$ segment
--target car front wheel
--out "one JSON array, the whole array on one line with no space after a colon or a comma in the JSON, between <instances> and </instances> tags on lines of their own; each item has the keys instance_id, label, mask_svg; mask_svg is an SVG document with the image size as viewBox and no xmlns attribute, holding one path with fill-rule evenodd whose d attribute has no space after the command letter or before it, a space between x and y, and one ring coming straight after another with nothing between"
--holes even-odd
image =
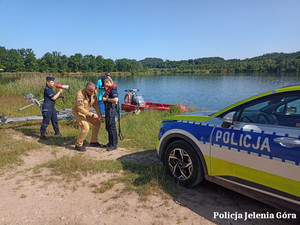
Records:
<instances>
[{"instance_id":1,"label":"car front wheel","mask_svg":"<svg viewBox=\"0 0 300 225\"><path fill-rule=\"evenodd\" d=\"M192 187L198 184L204 179L204 175L202 165L199 157L192 146L186 142L181 140L179 140L171 143L167 148L165 157L164 164L169 174L173 177L182 185L188 187Z\"/></svg>"}]
</instances>

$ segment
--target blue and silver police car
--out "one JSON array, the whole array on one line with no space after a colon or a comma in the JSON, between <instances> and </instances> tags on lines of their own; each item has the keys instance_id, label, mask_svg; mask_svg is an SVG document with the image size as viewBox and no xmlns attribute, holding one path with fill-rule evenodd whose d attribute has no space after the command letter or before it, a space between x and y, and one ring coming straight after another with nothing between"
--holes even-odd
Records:
<instances>
[{"instance_id":1,"label":"blue and silver police car","mask_svg":"<svg viewBox=\"0 0 300 225\"><path fill-rule=\"evenodd\" d=\"M158 156L165 166L168 172L181 184L188 187L192 187L198 184L204 179L211 181L251 197L279 208L286 207L300 212L300 86L289 86L255 96L241 101L215 113L203 112L188 113L167 118L161 124L157 145Z\"/></svg>"}]
</instances>

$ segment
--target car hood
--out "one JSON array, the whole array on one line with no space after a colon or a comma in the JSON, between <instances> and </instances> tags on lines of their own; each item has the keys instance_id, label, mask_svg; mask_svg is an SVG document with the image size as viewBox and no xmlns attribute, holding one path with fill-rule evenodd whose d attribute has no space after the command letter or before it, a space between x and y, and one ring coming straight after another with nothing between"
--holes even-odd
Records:
<instances>
[{"instance_id":1,"label":"car hood","mask_svg":"<svg viewBox=\"0 0 300 225\"><path fill-rule=\"evenodd\" d=\"M182 114L169 117L164 120L167 121L182 120L189 121L194 121L203 122L207 120L213 118L210 115L216 112L214 111L197 111L199 112L194 112Z\"/></svg>"}]
</instances>

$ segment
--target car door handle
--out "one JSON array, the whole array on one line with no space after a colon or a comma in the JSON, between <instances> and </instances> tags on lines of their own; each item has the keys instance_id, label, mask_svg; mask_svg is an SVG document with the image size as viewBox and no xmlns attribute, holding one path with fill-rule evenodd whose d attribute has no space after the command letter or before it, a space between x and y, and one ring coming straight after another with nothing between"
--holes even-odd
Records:
<instances>
[{"instance_id":1,"label":"car door handle","mask_svg":"<svg viewBox=\"0 0 300 225\"><path fill-rule=\"evenodd\" d=\"M284 147L290 148L300 146L300 140L295 138L285 137L277 137L279 138L275 138L274 141L275 142L279 144Z\"/></svg>"}]
</instances>

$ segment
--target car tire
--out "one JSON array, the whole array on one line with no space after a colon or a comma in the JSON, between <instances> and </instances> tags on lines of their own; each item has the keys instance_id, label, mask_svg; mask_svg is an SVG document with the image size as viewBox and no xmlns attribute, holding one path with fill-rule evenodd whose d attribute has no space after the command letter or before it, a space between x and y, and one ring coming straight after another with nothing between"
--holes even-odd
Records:
<instances>
[{"instance_id":1,"label":"car tire","mask_svg":"<svg viewBox=\"0 0 300 225\"><path fill-rule=\"evenodd\" d=\"M188 143L182 140L178 140L173 142L167 147L165 156L164 160L164 164L168 173L180 184L186 187L192 187L200 183L204 178L204 174L202 165L201 161L194 148Z\"/></svg>"}]
</instances>

